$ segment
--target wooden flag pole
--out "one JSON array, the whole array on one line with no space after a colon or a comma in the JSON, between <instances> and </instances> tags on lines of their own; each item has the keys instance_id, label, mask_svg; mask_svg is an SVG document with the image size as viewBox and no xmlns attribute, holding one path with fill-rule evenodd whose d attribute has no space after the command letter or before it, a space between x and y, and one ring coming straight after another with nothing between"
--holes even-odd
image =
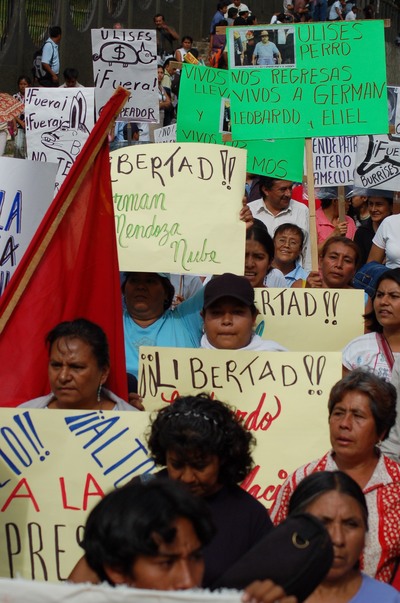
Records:
<instances>
[{"instance_id":1,"label":"wooden flag pole","mask_svg":"<svg viewBox=\"0 0 400 603\"><path fill-rule=\"evenodd\" d=\"M318 271L318 245L317 240L316 217L315 195L313 166L312 149L312 138L305 138L306 162L306 169L308 192L309 216L309 232L311 256L311 267L312 271Z\"/></svg>"}]
</instances>

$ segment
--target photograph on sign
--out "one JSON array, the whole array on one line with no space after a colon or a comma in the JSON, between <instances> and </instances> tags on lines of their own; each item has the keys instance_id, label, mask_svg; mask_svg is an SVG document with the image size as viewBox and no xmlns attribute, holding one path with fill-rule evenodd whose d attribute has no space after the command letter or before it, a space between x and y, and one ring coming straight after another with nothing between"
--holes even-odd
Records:
<instances>
[{"instance_id":1,"label":"photograph on sign","mask_svg":"<svg viewBox=\"0 0 400 603\"><path fill-rule=\"evenodd\" d=\"M230 133L231 129L230 110L230 99L226 98L221 99L220 122L220 127L219 131L222 133Z\"/></svg>"},{"instance_id":2,"label":"photograph on sign","mask_svg":"<svg viewBox=\"0 0 400 603\"><path fill-rule=\"evenodd\" d=\"M296 67L296 61L295 38L296 31L293 26L281 26L283 27L260 25L249 30L248 26L246 27L235 27L227 29L228 51L228 60L229 68L233 69L242 68L246 69L253 68L265 68L277 66L286 67Z\"/></svg>"}]
</instances>

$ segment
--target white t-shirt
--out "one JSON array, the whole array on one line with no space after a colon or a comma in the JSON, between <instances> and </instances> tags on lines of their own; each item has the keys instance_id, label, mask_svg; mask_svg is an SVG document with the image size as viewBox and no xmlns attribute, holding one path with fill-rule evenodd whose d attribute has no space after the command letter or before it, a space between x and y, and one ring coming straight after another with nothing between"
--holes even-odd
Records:
<instances>
[{"instance_id":1,"label":"white t-shirt","mask_svg":"<svg viewBox=\"0 0 400 603\"><path fill-rule=\"evenodd\" d=\"M339 14L342 14L342 5L340 1L341 0L337 0L337 1L333 3L330 9L329 16L328 20L334 20L338 19L339 16L336 10L337 9L339 9Z\"/></svg>"},{"instance_id":2,"label":"white t-shirt","mask_svg":"<svg viewBox=\"0 0 400 603\"><path fill-rule=\"evenodd\" d=\"M387 363L385 356L381 351L377 341L376 333L368 333L354 339L343 349L342 356L343 365L350 370L361 368L368 370L389 382L391 378L391 370ZM400 357L400 353L394 353L394 358Z\"/></svg>"},{"instance_id":3,"label":"white t-shirt","mask_svg":"<svg viewBox=\"0 0 400 603\"><path fill-rule=\"evenodd\" d=\"M386 251L386 267L392 269L400 267L400 214L399 214L386 217L379 227L373 239L373 243L378 247Z\"/></svg>"}]
</instances>

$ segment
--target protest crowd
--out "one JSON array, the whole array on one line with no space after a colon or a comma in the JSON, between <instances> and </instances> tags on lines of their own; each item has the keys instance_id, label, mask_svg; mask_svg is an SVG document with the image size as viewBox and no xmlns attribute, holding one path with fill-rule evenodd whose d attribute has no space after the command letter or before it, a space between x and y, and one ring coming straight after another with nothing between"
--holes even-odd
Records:
<instances>
[{"instance_id":1,"label":"protest crowd","mask_svg":"<svg viewBox=\"0 0 400 603\"><path fill-rule=\"evenodd\" d=\"M8 161L20 166L13 176L41 155L29 148L38 123L39 99L51 116L37 139L57 154L56 193L51 206L33 232L13 275L0 279L0 364L6 368L1 412L27 434L38 409L65 411L65 425L76 437L93 430L81 452L100 442L92 457L103 470L102 450L147 416L146 429L118 462L114 459L102 475L111 473L138 449L147 459L128 475L86 495L101 499L83 506L85 525L66 575L56 574L72 588L81 583L159 590L238 588L243 603L400 603L400 353L400 218L393 179L380 186L363 186L354 178L321 184L322 172L306 158L306 178L260 167L260 146L240 163L242 148L236 149L233 97L210 90L218 99L217 127L204 139L185 136L199 106L209 112L206 84L234 71L255 74L257 69L295 69L294 28L318 22L376 22L374 0L362 7L344 0L283 0L282 10L271 15L270 24L259 23L248 5L236 0L218 2L210 25L208 50L198 50L190 32L179 32L156 13L151 48L141 31L116 22L113 30L99 30L92 36L95 90L80 81L78 66L65 67L59 52L62 28L55 24L33 62L17 79L16 114L0 125L0 155L11 136L13 157L1 158L4 180ZM185 197L182 213L191 213L190 197L212 178L221 156L224 189L210 189L212 215L192 218L192 230L210 229L210 235L242 263L236 271L219 267L215 250L179 255L184 236L174 248L176 270L167 271L172 261L153 260L151 247L135 250L134 223L123 226L128 202L136 220L139 210L167 212L173 195ZM274 442L273 453L289 452L264 494L249 485L255 472L273 461L256 455L284 412L285 398L277 384L282 374L282 392L289 391L288 366L299 381L295 356L312 383L291 393L297 408L310 407L310 415ZM142 108L130 108L117 85L107 87L114 59L109 47L118 43L119 53L131 53L120 68L150 70L153 88ZM21 473L0 441L0 462L4 464L2 515L16 498L28 505L35 499L27 481L4 494L8 481ZM248 401L257 394L252 366L263 360L260 380L264 402L271 388L278 410L259 417ZM400 118L389 102L399 89L389 89L386 139L396 142ZM152 226L154 248L183 228L178 216L174 225ZM18 233L23 226L16 194L0 239L18 219ZM1 257L1 266L15 256L19 245L10 237ZM201 105L190 106L189 78L201 87ZM354 128L346 144L354 146L351 170L361 172ZM308 321L318 304L325 309L324 327ZM298 311L299 323L285 337L279 328ZM20 374L21 342L35 347ZM55 413L40 413L60 440ZM19 554L22 546L18 536L15 550L7 540L9 559ZM346 302L347 328L340 324L338 308ZM238 389L238 401L224 390L223 380ZM16 326L15 316L29 316L29 326ZM1 427L0 436L9 445L11 427ZM323 412L323 427L313 427L312 417ZM11 560L0 571L16 579ZM187 141L195 143L196 150L180 157ZM0 577L0 595L8 602L7 585ZM125 430L110 436L121 415ZM264 131L255 142L274 145ZM31 464L18 455L28 480ZM396 165L388 150L380 164ZM5 532L9 538L16 520L8 518ZM64 509L79 509L69 505L62 477ZM339 165L349 149L332 154ZM302 429L318 441L315 449L302 433ZM157 149L175 143L173 155ZM310 329L321 342L314 350ZM311 406L322 392L319 411ZM173 193L161 192L168 179ZM1 190L0 219L6 196ZM86 121L91 113L96 114L95 125ZM218 207L220 193L229 203ZM208 385L193 386L201 376ZM329 364L329 380L325 381L324 366ZM244 373L252 385L241 386ZM110 206L117 212L116 229ZM109 429L110 441L100 441ZM273 159L278 167L281 150ZM186 169L187 182L179 180Z\"/></svg>"}]
</instances>

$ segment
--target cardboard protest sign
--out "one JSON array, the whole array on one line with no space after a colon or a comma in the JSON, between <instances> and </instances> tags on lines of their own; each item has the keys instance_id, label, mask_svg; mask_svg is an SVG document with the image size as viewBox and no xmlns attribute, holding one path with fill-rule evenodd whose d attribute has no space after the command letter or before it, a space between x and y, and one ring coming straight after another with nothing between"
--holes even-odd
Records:
<instances>
[{"instance_id":1,"label":"cardboard protest sign","mask_svg":"<svg viewBox=\"0 0 400 603\"><path fill-rule=\"evenodd\" d=\"M317 351L340 351L348 342L364 333L364 291L348 289L312 289L290 288L286 289L272 288L255 288L255 301L259 314L257 320L257 333L265 339L276 341L292 351L312 350Z\"/></svg>"},{"instance_id":2,"label":"cardboard protest sign","mask_svg":"<svg viewBox=\"0 0 400 603\"><path fill-rule=\"evenodd\" d=\"M180 81L179 96L179 106L177 126L177 142L198 142L220 144L245 149L247 153L247 171L252 173L266 175L271 177L301 181L303 174L302 160L304 145L304 140L300 138L288 140L244 140L228 142L224 141L225 135L231 133L231 122L229 88L229 74L227 70L211 68L199 65L183 65Z\"/></svg>"},{"instance_id":3,"label":"cardboard protest sign","mask_svg":"<svg viewBox=\"0 0 400 603\"><path fill-rule=\"evenodd\" d=\"M393 134L386 136L364 136L359 138L357 154L356 160L357 166L355 173L355 184L364 188L370 188L390 190L395 191L400 190L400 135Z\"/></svg>"},{"instance_id":4,"label":"cardboard protest sign","mask_svg":"<svg viewBox=\"0 0 400 603\"><path fill-rule=\"evenodd\" d=\"M176 142L176 123L154 130L154 139L155 143L161 143Z\"/></svg>"},{"instance_id":5,"label":"cardboard protest sign","mask_svg":"<svg viewBox=\"0 0 400 603\"><path fill-rule=\"evenodd\" d=\"M32 238L51 202L53 197L57 165L53 163L35 163L27 160L21 161L17 159L0 157L0 164L0 295L2 294Z\"/></svg>"},{"instance_id":6,"label":"cardboard protest sign","mask_svg":"<svg viewBox=\"0 0 400 603\"><path fill-rule=\"evenodd\" d=\"M149 589L145 590L120 585L116 588L104 583L100 585L67 583L55 584L17 579L5 579L0 579L0 598L8 603L21 603L21 601L32 603L99 603L103 601L110 603L160 603L161 599L165 603L241 603L243 593L232 589L220 591L197 590L162 591Z\"/></svg>"},{"instance_id":7,"label":"cardboard protest sign","mask_svg":"<svg viewBox=\"0 0 400 603\"><path fill-rule=\"evenodd\" d=\"M168 143L145 145L116 150L111 153L111 170L120 270L207 274L220 274L226 272L244 273L245 224L239 220L245 181L245 151L216 145Z\"/></svg>"},{"instance_id":8,"label":"cardboard protest sign","mask_svg":"<svg viewBox=\"0 0 400 603\"><path fill-rule=\"evenodd\" d=\"M88 512L109 490L127 483L136 475L154 470L154 463L149 457L143 434L148 423L148 413L97 411L51 411L39 409L3 409L1 413L0 432L0 463L1 469L0 498L0 532L1 536L0 575L8 577L20 576L29 579L54 581L65 580L82 554L79 544Z\"/></svg>"},{"instance_id":9,"label":"cardboard protest sign","mask_svg":"<svg viewBox=\"0 0 400 603\"><path fill-rule=\"evenodd\" d=\"M123 121L142 122L159 122L159 116L157 69L156 30L128 29L91 29L92 43L93 74L95 86L96 110L97 115L115 90L120 86L125 88L131 92L131 96L119 115L119 119Z\"/></svg>"},{"instance_id":10,"label":"cardboard protest sign","mask_svg":"<svg viewBox=\"0 0 400 603\"><path fill-rule=\"evenodd\" d=\"M256 467L241 485L269 508L275 498L279 487L289 474L299 466L323 454L329 446L327 402L331 386L341 378L341 353L322 353L251 352L244 351L140 347L139 391L148 411L174 401L178 395L195 395L204 391L222 401L232 404L243 421L246 429L250 430L257 440L257 445L253 455Z\"/></svg>"},{"instance_id":11,"label":"cardboard protest sign","mask_svg":"<svg viewBox=\"0 0 400 603\"><path fill-rule=\"evenodd\" d=\"M312 139L314 182L315 186L319 187L330 186L341 186L353 184L354 180L354 172L356 165L356 158L358 137L354 136L341 136L339 137L321 137Z\"/></svg>"},{"instance_id":12,"label":"cardboard protest sign","mask_svg":"<svg viewBox=\"0 0 400 603\"><path fill-rule=\"evenodd\" d=\"M248 26L228 29L231 113L231 127L234 140L250 139L352 135L388 133L387 112L385 50L384 42L383 21L372 20L368 21L304 23L292 25L266 26L253 27L250 32ZM255 45L252 61L248 65L235 51L235 41L239 33L245 57L248 44L246 37L247 33L253 33Z\"/></svg>"},{"instance_id":13,"label":"cardboard protest sign","mask_svg":"<svg viewBox=\"0 0 400 603\"><path fill-rule=\"evenodd\" d=\"M25 94L25 117L28 158L34 161L51 162L58 164L58 168L55 186L55 193L57 192L76 158L85 143L94 124L94 88L51 88L41 87L39 88L27 88Z\"/></svg>"}]
</instances>

